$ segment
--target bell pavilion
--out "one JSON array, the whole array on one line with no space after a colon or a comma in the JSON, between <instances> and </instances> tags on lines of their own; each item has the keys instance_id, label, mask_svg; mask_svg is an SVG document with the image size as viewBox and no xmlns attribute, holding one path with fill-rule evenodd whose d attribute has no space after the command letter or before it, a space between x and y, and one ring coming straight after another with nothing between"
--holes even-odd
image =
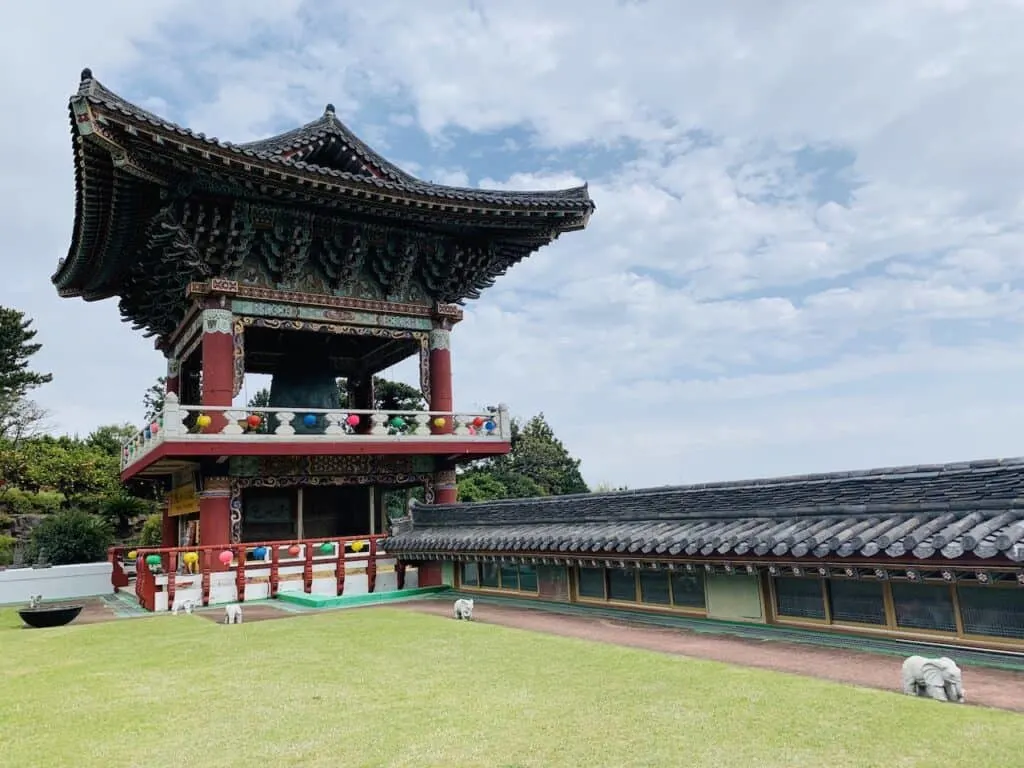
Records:
<instances>
[{"instance_id":1,"label":"bell pavilion","mask_svg":"<svg viewBox=\"0 0 1024 768\"><path fill-rule=\"evenodd\" d=\"M149 338L167 361L166 407L123 448L122 478L156 478L165 482L169 500L164 516L163 547L220 546L250 542L379 535L384 531L383 493L421 486L427 502L453 503L457 463L510 451L508 410L498 403L477 413L458 410L453 398L450 332L463 316L461 304L475 298L511 267L564 233L584 229L595 207L585 186L555 191L500 191L451 187L421 181L374 152L341 121L330 103L314 121L263 140L238 144L206 136L153 114L108 90L86 68L70 104L76 191L74 231L69 251L51 279L61 296L93 301L117 298L123 319ZM410 357L417 357L424 411L385 410L374 391L374 375ZM270 403L256 412L239 405L247 372L271 375Z\"/></svg>"}]
</instances>

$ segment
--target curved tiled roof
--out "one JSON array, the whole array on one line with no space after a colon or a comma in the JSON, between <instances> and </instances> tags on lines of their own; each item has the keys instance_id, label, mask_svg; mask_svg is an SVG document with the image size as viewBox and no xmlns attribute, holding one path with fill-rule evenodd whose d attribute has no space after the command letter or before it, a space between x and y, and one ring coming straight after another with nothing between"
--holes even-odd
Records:
<instances>
[{"instance_id":1,"label":"curved tiled roof","mask_svg":"<svg viewBox=\"0 0 1024 768\"><path fill-rule=\"evenodd\" d=\"M1024 458L896 468L607 493L415 507L411 529L398 527L385 546L395 554L479 552L532 552L582 556L588 554L637 558L676 557L911 557L920 559L976 557L986 559L1004 557L1013 562L1024 562Z\"/></svg>"},{"instance_id":2,"label":"curved tiled roof","mask_svg":"<svg viewBox=\"0 0 1024 768\"><path fill-rule=\"evenodd\" d=\"M322 117L306 125L263 140L238 144L209 137L160 117L128 101L102 85L88 68L82 71L80 86L72 101L82 100L178 136L206 144L241 156L314 175L367 184L383 189L468 203L572 211L589 215L595 208L586 184L568 189L547 191L510 191L464 188L430 183L416 179L376 153L350 131L335 115L333 107L329 104ZM329 138L335 138L359 157L360 173L309 162L321 142Z\"/></svg>"}]
</instances>

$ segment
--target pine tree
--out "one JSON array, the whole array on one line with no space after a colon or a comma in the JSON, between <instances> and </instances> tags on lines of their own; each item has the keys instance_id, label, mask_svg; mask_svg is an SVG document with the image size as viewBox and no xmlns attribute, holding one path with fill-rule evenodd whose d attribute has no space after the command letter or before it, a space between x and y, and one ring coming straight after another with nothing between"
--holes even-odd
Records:
<instances>
[{"instance_id":1,"label":"pine tree","mask_svg":"<svg viewBox=\"0 0 1024 768\"><path fill-rule=\"evenodd\" d=\"M22 312L9 307L0 307L0 399L9 403L20 401L31 390L52 380L52 375L35 372L29 368L30 358L40 350L42 345L33 341L37 333L31 326L33 321Z\"/></svg>"}]
</instances>

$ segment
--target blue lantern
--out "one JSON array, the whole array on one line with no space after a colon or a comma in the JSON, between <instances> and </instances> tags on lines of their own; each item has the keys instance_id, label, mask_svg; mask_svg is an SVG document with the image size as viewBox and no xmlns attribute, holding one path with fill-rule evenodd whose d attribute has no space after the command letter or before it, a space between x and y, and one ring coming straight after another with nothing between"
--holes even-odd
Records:
<instances>
[{"instance_id":1,"label":"blue lantern","mask_svg":"<svg viewBox=\"0 0 1024 768\"><path fill-rule=\"evenodd\" d=\"M260 546L253 549L253 555L256 560L262 560L266 559L267 551L266 547Z\"/></svg>"},{"instance_id":2,"label":"blue lantern","mask_svg":"<svg viewBox=\"0 0 1024 768\"><path fill-rule=\"evenodd\" d=\"M144 431L144 435L147 440L151 438L151 431L150 427L146 427Z\"/></svg>"},{"instance_id":3,"label":"blue lantern","mask_svg":"<svg viewBox=\"0 0 1024 768\"><path fill-rule=\"evenodd\" d=\"M492 420L488 420L485 424L485 429L489 432L493 431L496 427L496 423Z\"/></svg>"},{"instance_id":4,"label":"blue lantern","mask_svg":"<svg viewBox=\"0 0 1024 768\"><path fill-rule=\"evenodd\" d=\"M317 422L317 417L313 414L306 414L303 418L303 422L306 427L311 428L315 426Z\"/></svg>"}]
</instances>

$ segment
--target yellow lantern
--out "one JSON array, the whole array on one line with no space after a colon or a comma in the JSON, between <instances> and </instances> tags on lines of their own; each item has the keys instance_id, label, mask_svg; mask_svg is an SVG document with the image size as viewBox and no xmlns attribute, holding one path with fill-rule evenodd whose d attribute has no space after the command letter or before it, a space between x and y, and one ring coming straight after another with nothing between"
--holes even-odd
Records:
<instances>
[{"instance_id":1,"label":"yellow lantern","mask_svg":"<svg viewBox=\"0 0 1024 768\"><path fill-rule=\"evenodd\" d=\"M205 414L200 414L196 419L196 424L200 429L204 429L209 426L212 422L211 417Z\"/></svg>"},{"instance_id":2,"label":"yellow lantern","mask_svg":"<svg viewBox=\"0 0 1024 768\"><path fill-rule=\"evenodd\" d=\"M182 555L182 559L185 564L190 565L195 565L198 561L198 553L194 552L187 552Z\"/></svg>"},{"instance_id":3,"label":"yellow lantern","mask_svg":"<svg viewBox=\"0 0 1024 768\"><path fill-rule=\"evenodd\" d=\"M445 418L441 417L438 417L433 420L433 425L437 428L442 428L445 426L446 422Z\"/></svg>"},{"instance_id":4,"label":"yellow lantern","mask_svg":"<svg viewBox=\"0 0 1024 768\"><path fill-rule=\"evenodd\" d=\"M132 550L127 553L127 556L126 556L128 560L136 560L138 556L138 555L137 551L133 550Z\"/></svg>"},{"instance_id":5,"label":"yellow lantern","mask_svg":"<svg viewBox=\"0 0 1024 768\"><path fill-rule=\"evenodd\" d=\"M358 552L362 551L365 545L363 541L355 541L351 543L350 547L353 552Z\"/></svg>"}]
</instances>

